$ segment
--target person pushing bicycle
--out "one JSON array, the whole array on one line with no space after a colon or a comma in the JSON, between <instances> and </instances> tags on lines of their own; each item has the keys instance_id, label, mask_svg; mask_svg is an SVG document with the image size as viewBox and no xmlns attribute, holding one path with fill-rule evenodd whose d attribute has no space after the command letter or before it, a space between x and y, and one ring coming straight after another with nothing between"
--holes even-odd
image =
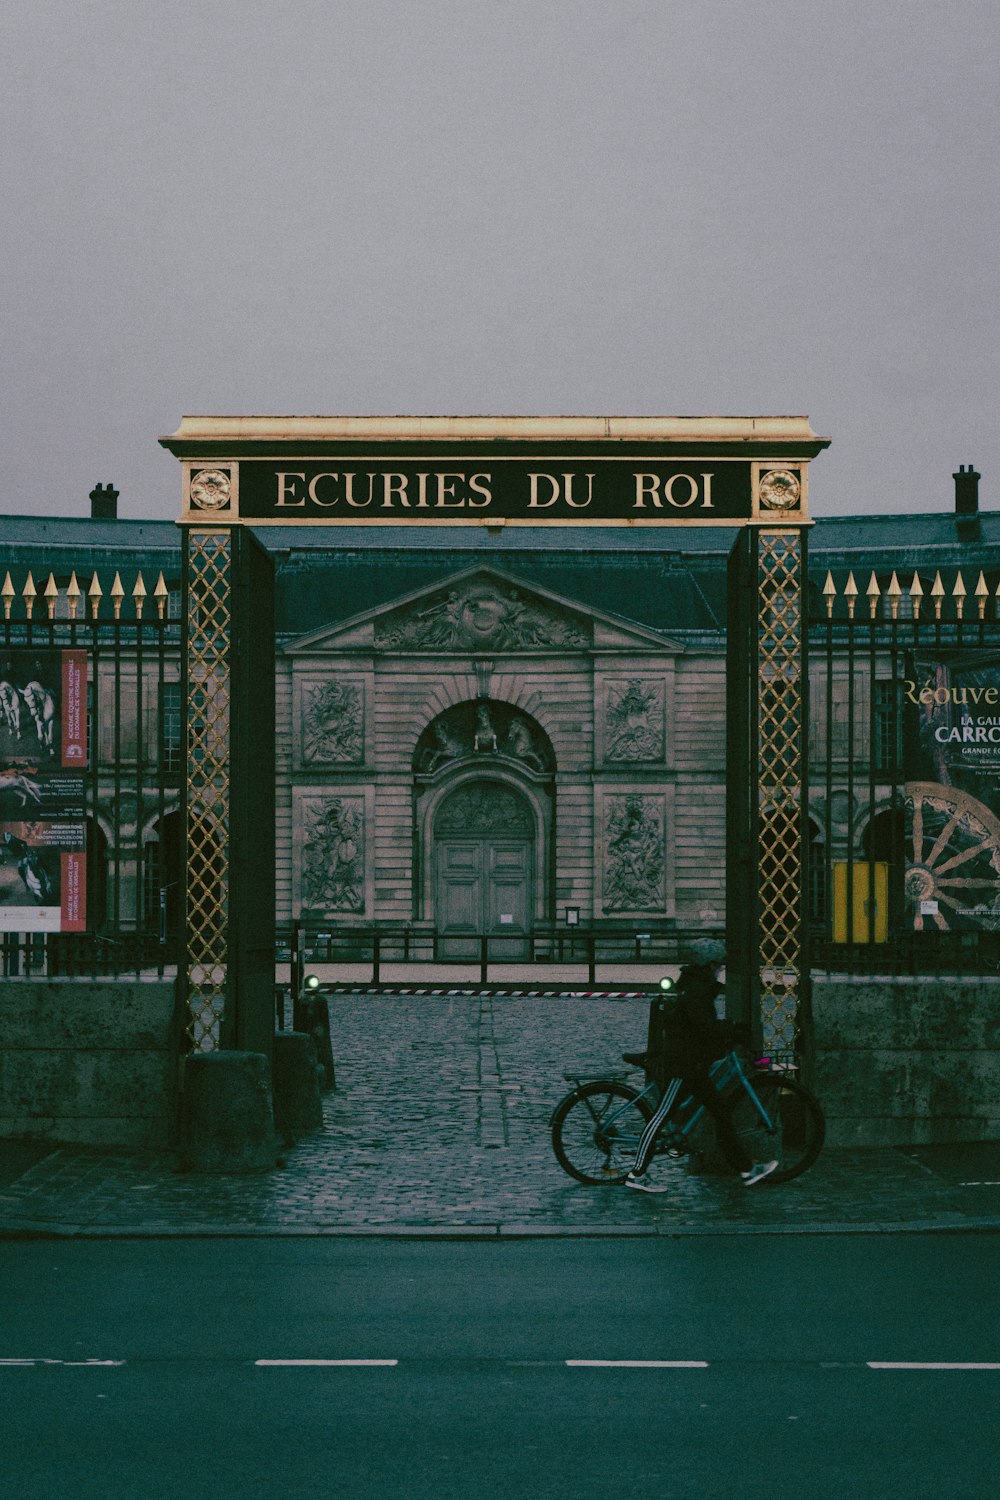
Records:
<instances>
[{"instance_id":1,"label":"person pushing bicycle","mask_svg":"<svg viewBox=\"0 0 1000 1500\"><path fill-rule=\"evenodd\" d=\"M716 1089L709 1075L710 1065L730 1048L735 1040L746 1039L746 1028L717 1018L715 1001L722 988L718 975L724 961L724 951L720 943L704 941L695 945L695 960L683 965L677 984L668 996L652 1003L647 1052L639 1058L659 1087L662 1099L643 1132L633 1165L624 1182L627 1187L647 1192L668 1191L670 1187L652 1182L647 1172L659 1134L677 1098L689 1094L712 1115L719 1148L748 1187L762 1180L778 1167L778 1159L754 1163L743 1148L733 1127L730 1104ZM672 1079L681 1078L681 1094L667 1088Z\"/></svg>"}]
</instances>

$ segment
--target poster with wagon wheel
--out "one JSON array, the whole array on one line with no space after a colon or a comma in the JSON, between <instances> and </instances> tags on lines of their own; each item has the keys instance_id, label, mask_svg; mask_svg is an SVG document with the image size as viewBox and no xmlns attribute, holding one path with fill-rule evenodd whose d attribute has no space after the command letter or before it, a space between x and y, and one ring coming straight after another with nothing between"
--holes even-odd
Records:
<instances>
[{"instance_id":1,"label":"poster with wagon wheel","mask_svg":"<svg viewBox=\"0 0 1000 1500\"><path fill-rule=\"evenodd\" d=\"M86 930L85 796L84 773L87 765L86 716L87 652L77 650L11 648L0 654L0 932L72 932Z\"/></svg>"},{"instance_id":2,"label":"poster with wagon wheel","mask_svg":"<svg viewBox=\"0 0 1000 1500\"><path fill-rule=\"evenodd\" d=\"M908 661L904 695L905 890L908 920L915 930L1000 932L1000 656L995 652L915 652Z\"/></svg>"}]
</instances>

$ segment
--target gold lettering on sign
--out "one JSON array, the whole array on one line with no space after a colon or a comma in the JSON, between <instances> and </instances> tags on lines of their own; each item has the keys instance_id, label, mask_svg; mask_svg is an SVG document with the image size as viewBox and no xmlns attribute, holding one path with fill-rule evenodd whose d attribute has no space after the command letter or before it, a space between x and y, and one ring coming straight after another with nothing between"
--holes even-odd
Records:
<instances>
[{"instance_id":1,"label":"gold lettering on sign","mask_svg":"<svg viewBox=\"0 0 1000 1500\"><path fill-rule=\"evenodd\" d=\"M550 474L532 472L528 474L530 489L528 508L547 508L556 503L560 490L559 482ZM548 498L540 498L538 485L541 480L546 481L549 487Z\"/></svg>"},{"instance_id":2,"label":"gold lettering on sign","mask_svg":"<svg viewBox=\"0 0 1000 1500\"><path fill-rule=\"evenodd\" d=\"M308 487L308 494L311 501L317 505L324 507L334 506L338 503L340 496L335 494L328 498L323 498L318 492L318 486L321 480L339 481L339 474L332 472L322 472L313 476Z\"/></svg>"},{"instance_id":3,"label":"gold lettering on sign","mask_svg":"<svg viewBox=\"0 0 1000 1500\"><path fill-rule=\"evenodd\" d=\"M488 473L478 473L471 476L469 482L470 490L484 498L476 501L470 497L468 503L470 508L483 508L491 503L493 498L490 486L492 476Z\"/></svg>"},{"instance_id":4,"label":"gold lettering on sign","mask_svg":"<svg viewBox=\"0 0 1000 1500\"><path fill-rule=\"evenodd\" d=\"M635 486L633 509L645 509L647 499L655 509L663 509L664 502L674 509L686 509L698 503L701 509L714 509L711 493L713 474L709 472L696 476L685 473L672 474L665 482L656 473L634 472ZM681 485L681 489L675 494L675 485ZM661 500L661 482L663 487Z\"/></svg>"},{"instance_id":5,"label":"gold lettering on sign","mask_svg":"<svg viewBox=\"0 0 1000 1500\"><path fill-rule=\"evenodd\" d=\"M305 506L305 497L294 498L294 485L287 482L299 479L305 480L304 472L279 472L277 474L278 493L276 502L277 506Z\"/></svg>"},{"instance_id":6,"label":"gold lettering on sign","mask_svg":"<svg viewBox=\"0 0 1000 1500\"><path fill-rule=\"evenodd\" d=\"M383 499L382 504L384 508L391 508L394 496L398 497L402 506L409 508L410 502L407 496L407 475L400 473L386 472L382 474L383 486Z\"/></svg>"},{"instance_id":7,"label":"gold lettering on sign","mask_svg":"<svg viewBox=\"0 0 1000 1500\"><path fill-rule=\"evenodd\" d=\"M465 504L464 498L455 496L455 481L464 480L464 473L439 472L436 477L438 482L438 495L437 504L438 508L463 508Z\"/></svg>"},{"instance_id":8,"label":"gold lettering on sign","mask_svg":"<svg viewBox=\"0 0 1000 1500\"><path fill-rule=\"evenodd\" d=\"M354 481L357 475L353 472L345 472L344 478L346 483L345 497L349 506L356 508L364 508L372 503L374 496L374 486L375 474L370 471L366 475L368 482L368 497L355 499L354 492Z\"/></svg>"},{"instance_id":9,"label":"gold lettering on sign","mask_svg":"<svg viewBox=\"0 0 1000 1500\"><path fill-rule=\"evenodd\" d=\"M545 472L530 472L528 476L529 482L528 509L549 508L561 500L574 509L584 508L592 503L594 474L589 472L582 476L587 482L586 498L574 498L574 483L580 476L570 472L555 475ZM542 483L548 487L547 492L539 488Z\"/></svg>"},{"instance_id":10,"label":"gold lettering on sign","mask_svg":"<svg viewBox=\"0 0 1000 1500\"><path fill-rule=\"evenodd\" d=\"M570 473L563 474L565 499L567 504L575 508L584 508L592 502L593 496L593 484L594 474L590 472L584 476L587 481L587 498L577 500L573 498L573 483L576 476Z\"/></svg>"}]
</instances>

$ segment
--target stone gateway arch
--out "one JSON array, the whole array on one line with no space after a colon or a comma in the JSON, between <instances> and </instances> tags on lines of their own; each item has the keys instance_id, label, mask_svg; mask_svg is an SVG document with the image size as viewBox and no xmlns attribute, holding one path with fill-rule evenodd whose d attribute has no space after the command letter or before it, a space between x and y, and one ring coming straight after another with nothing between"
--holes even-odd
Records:
<instances>
[{"instance_id":1,"label":"stone gateway arch","mask_svg":"<svg viewBox=\"0 0 1000 1500\"><path fill-rule=\"evenodd\" d=\"M807 991L804 852L807 704L804 612L809 462L828 445L803 417L724 418L188 417L163 443L181 462L186 685L185 932L184 980L190 1048L271 1051L275 899L337 917L396 917L433 923L458 954L473 932L491 932L517 958L533 925L567 902L602 920L645 913L671 919L685 899L669 854L680 812L665 708L676 681L671 643L628 619L628 599L612 614L504 566L490 543L521 528L545 529L549 546L600 548L602 535L664 535L677 528L727 528L732 534L726 595L725 862L730 1013L755 1019L774 1052L793 1057L797 1018ZM292 748L275 756L274 576L267 545L277 529L376 551L404 532L465 528L469 567L370 609L283 644L276 688L292 719ZM275 806L289 830L295 870L275 881ZM383 706L390 674L409 709L391 733ZM584 722L593 747L588 760L573 748Z\"/></svg>"}]
</instances>

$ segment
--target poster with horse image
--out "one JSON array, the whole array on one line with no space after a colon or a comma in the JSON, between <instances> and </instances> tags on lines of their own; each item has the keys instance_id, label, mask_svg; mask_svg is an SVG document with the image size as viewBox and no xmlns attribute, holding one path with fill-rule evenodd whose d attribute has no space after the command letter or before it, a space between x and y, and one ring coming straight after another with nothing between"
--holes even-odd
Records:
<instances>
[{"instance_id":1,"label":"poster with horse image","mask_svg":"<svg viewBox=\"0 0 1000 1500\"><path fill-rule=\"evenodd\" d=\"M0 823L0 931L35 932L81 932L86 927L86 879L85 828L82 822L34 821Z\"/></svg>"},{"instance_id":2,"label":"poster with horse image","mask_svg":"<svg viewBox=\"0 0 1000 1500\"><path fill-rule=\"evenodd\" d=\"M0 653L0 932L82 931L86 919L85 800L84 772L87 766L87 652L73 649L38 650L25 646Z\"/></svg>"}]
</instances>

